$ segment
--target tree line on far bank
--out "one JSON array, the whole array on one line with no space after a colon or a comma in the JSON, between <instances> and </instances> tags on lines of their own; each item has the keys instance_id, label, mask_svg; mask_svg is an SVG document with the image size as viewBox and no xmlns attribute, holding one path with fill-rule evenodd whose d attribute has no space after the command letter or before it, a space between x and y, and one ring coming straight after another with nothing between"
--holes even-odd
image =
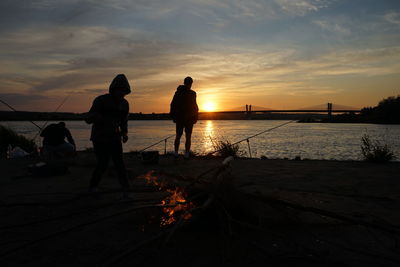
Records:
<instances>
[{"instance_id":1,"label":"tree line on far bank","mask_svg":"<svg viewBox=\"0 0 400 267\"><path fill-rule=\"evenodd\" d=\"M335 115L328 118L322 119L322 122L355 123L367 123L390 124L400 124L400 95L396 97L392 96L382 100L374 107L365 107L361 110L360 114L350 113ZM18 121L35 120L42 121L79 120L83 120L86 114L82 113L54 112L33 112L21 111L17 112L9 111L0 111L0 121ZM320 122L322 116L327 116L320 114L254 114L252 119L292 119L290 120L296 119L302 122ZM132 113L128 115L130 120L169 120L171 119L168 113L164 113L158 114L154 113L150 114ZM207 113L200 114L200 119L204 119L208 120L217 119L249 119L245 114L229 114Z\"/></svg>"},{"instance_id":2,"label":"tree line on far bank","mask_svg":"<svg viewBox=\"0 0 400 267\"><path fill-rule=\"evenodd\" d=\"M391 96L380 101L377 106L373 107L364 107L359 114L350 113L337 115L331 117L322 121L327 122L353 122L367 123L390 124L400 124L400 95L396 97Z\"/></svg>"}]
</instances>

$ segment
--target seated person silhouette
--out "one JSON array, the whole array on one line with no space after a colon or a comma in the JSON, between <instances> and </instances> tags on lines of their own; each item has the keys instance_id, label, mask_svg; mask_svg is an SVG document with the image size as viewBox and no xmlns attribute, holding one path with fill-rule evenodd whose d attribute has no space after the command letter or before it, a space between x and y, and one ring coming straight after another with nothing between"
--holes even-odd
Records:
<instances>
[{"instance_id":1,"label":"seated person silhouette","mask_svg":"<svg viewBox=\"0 0 400 267\"><path fill-rule=\"evenodd\" d=\"M54 156L58 157L71 156L75 155L75 143L70 132L66 127L65 122L60 122L56 124L50 124L41 132L40 136L43 137L43 147L42 151L44 156ZM65 141L65 138L67 138L68 142Z\"/></svg>"}]
</instances>

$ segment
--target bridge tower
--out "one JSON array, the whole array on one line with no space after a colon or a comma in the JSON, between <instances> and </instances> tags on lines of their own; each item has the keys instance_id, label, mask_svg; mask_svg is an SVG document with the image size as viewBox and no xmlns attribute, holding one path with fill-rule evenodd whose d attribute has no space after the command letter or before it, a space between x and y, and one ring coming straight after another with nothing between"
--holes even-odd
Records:
<instances>
[{"instance_id":1,"label":"bridge tower","mask_svg":"<svg viewBox=\"0 0 400 267\"><path fill-rule=\"evenodd\" d=\"M327 103L327 107L328 115L330 118L332 115L332 107L333 107L332 103Z\"/></svg>"},{"instance_id":2,"label":"bridge tower","mask_svg":"<svg viewBox=\"0 0 400 267\"><path fill-rule=\"evenodd\" d=\"M250 104L251 105L246 104L246 115L247 119L251 119L252 105Z\"/></svg>"}]
</instances>

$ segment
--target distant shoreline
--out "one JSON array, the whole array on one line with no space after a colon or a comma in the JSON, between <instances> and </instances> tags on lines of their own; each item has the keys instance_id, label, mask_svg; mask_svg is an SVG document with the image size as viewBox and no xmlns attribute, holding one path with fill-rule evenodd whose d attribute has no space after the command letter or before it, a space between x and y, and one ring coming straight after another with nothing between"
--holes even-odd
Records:
<instances>
[{"instance_id":1,"label":"distant shoreline","mask_svg":"<svg viewBox=\"0 0 400 267\"><path fill-rule=\"evenodd\" d=\"M400 122L394 121L390 122L373 120L373 119L355 114L343 114L328 116L328 114L320 113L261 113L254 112L250 114L244 112L199 112L199 120L296 120L300 123L355 123L378 124L400 124ZM54 112L38 112L20 111L16 112L10 111L0 111L0 121L83 121L86 113ZM140 120L172 120L168 113L153 113L149 114L137 113L129 113L129 121Z\"/></svg>"},{"instance_id":2,"label":"distant shoreline","mask_svg":"<svg viewBox=\"0 0 400 267\"><path fill-rule=\"evenodd\" d=\"M243 112L232 113L216 112L199 112L199 120L275 120L321 120L327 118L327 114L301 113L253 113L250 115L243 111ZM77 121L84 120L86 113L55 112L38 112L20 111L16 112L8 111L0 111L0 121ZM140 113L129 113L129 120L171 120L171 119L168 113L152 113L148 114Z\"/></svg>"}]
</instances>

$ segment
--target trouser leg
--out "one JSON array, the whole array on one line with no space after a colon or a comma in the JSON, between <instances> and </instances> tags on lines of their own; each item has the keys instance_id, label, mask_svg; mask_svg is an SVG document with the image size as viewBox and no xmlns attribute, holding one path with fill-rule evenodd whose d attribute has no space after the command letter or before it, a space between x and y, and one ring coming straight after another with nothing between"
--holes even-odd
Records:
<instances>
[{"instance_id":1,"label":"trouser leg","mask_svg":"<svg viewBox=\"0 0 400 267\"><path fill-rule=\"evenodd\" d=\"M92 174L92 177L90 181L90 188L97 187L101 179L107 168L110 156L110 152L108 148L107 149L107 144L95 143L93 143L94 151L96 156L97 164L95 169Z\"/></svg>"},{"instance_id":2,"label":"trouser leg","mask_svg":"<svg viewBox=\"0 0 400 267\"><path fill-rule=\"evenodd\" d=\"M178 153L180 144L180 140L183 133L183 125L179 124L181 123L176 123L176 135L174 144L175 152Z\"/></svg>"},{"instance_id":3,"label":"trouser leg","mask_svg":"<svg viewBox=\"0 0 400 267\"><path fill-rule=\"evenodd\" d=\"M175 152L178 152L179 151L180 141L181 135L178 135L177 133L174 144Z\"/></svg>"},{"instance_id":4,"label":"trouser leg","mask_svg":"<svg viewBox=\"0 0 400 267\"><path fill-rule=\"evenodd\" d=\"M123 189L128 189L129 185L127 177L126 168L123 160L123 156L122 143L119 142L113 146L113 148L111 156L116 169L119 181Z\"/></svg>"},{"instance_id":5,"label":"trouser leg","mask_svg":"<svg viewBox=\"0 0 400 267\"><path fill-rule=\"evenodd\" d=\"M189 152L191 147L191 137L193 129L193 124L186 124L185 127L185 137L186 141L185 144L185 148L186 152Z\"/></svg>"},{"instance_id":6,"label":"trouser leg","mask_svg":"<svg viewBox=\"0 0 400 267\"><path fill-rule=\"evenodd\" d=\"M186 133L185 136L186 140L185 145L185 151L188 152L190 151L191 145L191 133Z\"/></svg>"}]
</instances>

